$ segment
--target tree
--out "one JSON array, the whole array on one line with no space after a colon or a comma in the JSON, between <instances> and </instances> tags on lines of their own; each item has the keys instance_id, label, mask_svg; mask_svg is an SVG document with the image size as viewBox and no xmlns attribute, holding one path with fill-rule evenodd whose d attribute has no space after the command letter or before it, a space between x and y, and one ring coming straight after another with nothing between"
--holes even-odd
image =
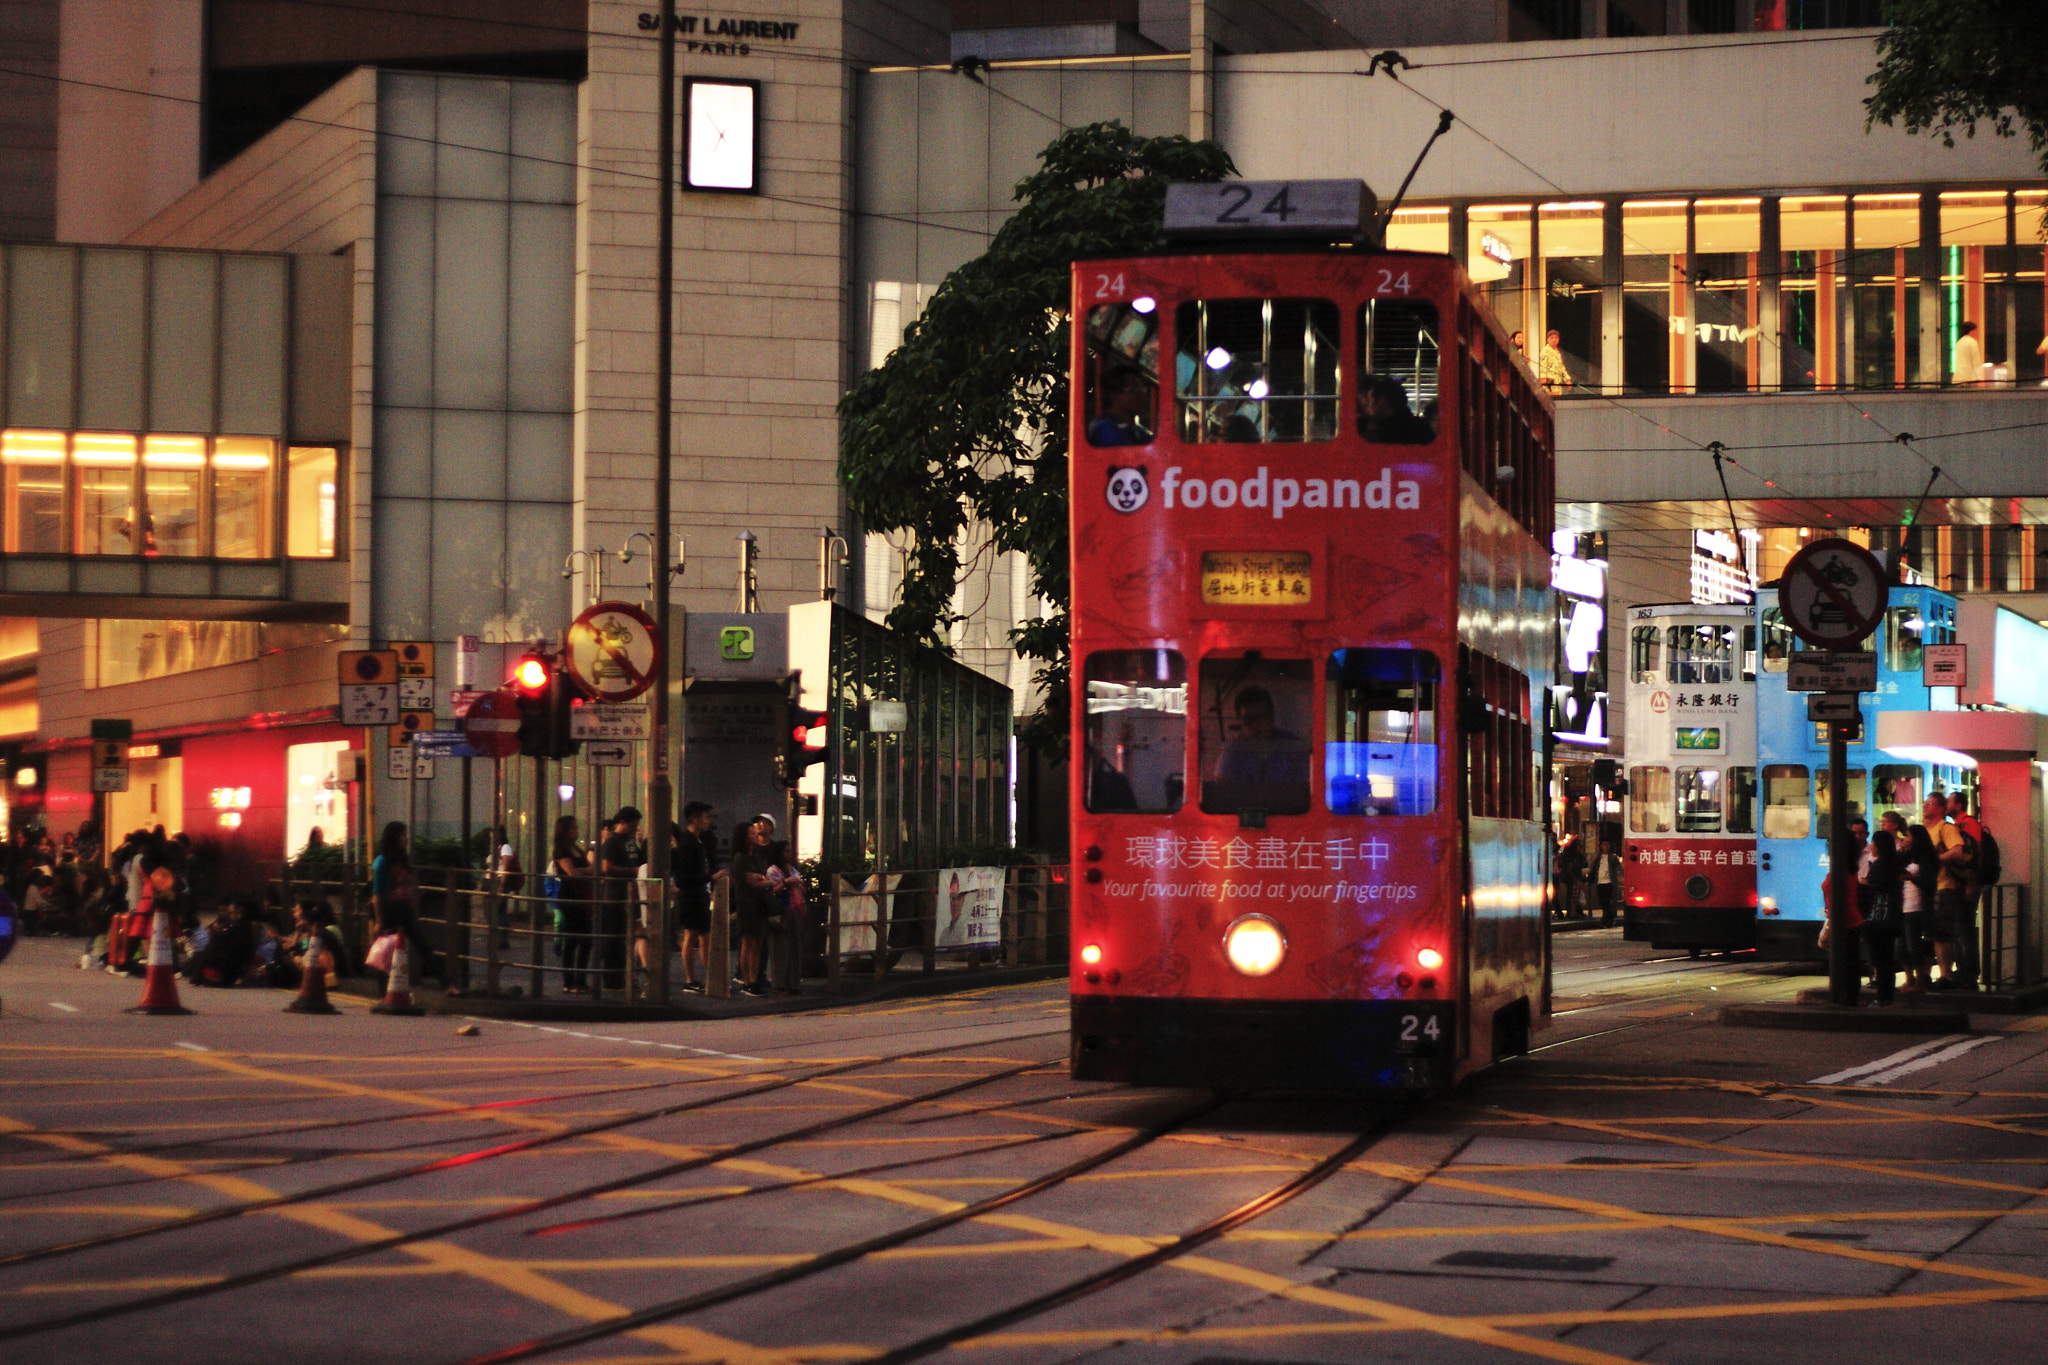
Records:
<instances>
[{"instance_id":1,"label":"tree","mask_svg":"<svg viewBox=\"0 0 2048 1365\"><path fill-rule=\"evenodd\" d=\"M1956 129L1969 139L1982 121L1999 137L2013 137L2023 127L2044 170L2048 172L2048 29L2039 0L1890 0L1884 13L1891 26L1878 40L1879 65L1867 81L1876 91L1866 102L1866 126L1902 124L1909 133L1935 132L1952 148Z\"/></svg>"},{"instance_id":2,"label":"tree","mask_svg":"<svg viewBox=\"0 0 2048 1365\"><path fill-rule=\"evenodd\" d=\"M944 650L960 571L962 534L975 522L989 529L993 550L1023 552L1034 592L1055 605L1053 615L1017 626L1011 643L1035 663L1046 706L1024 729L1034 742L1054 745L1064 733L1069 659L1067 494L1070 265L1076 258L1146 251L1158 237L1167 182L1214 182L1236 171L1220 145L1179 136L1147 138L1111 121L1071 129L1040 153L1041 168L1014 188L1019 210L995 235L985 253L949 274L886 362L860 379L842 401L841 473L852 508L868 531L901 533L908 543L903 585L887 621L891 627Z\"/></svg>"}]
</instances>

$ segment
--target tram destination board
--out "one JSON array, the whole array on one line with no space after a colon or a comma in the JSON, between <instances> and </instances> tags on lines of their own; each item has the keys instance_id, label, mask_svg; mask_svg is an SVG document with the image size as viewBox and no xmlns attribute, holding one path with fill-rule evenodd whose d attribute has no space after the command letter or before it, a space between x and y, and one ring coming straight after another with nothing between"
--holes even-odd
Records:
<instances>
[{"instance_id":1,"label":"tram destination board","mask_svg":"<svg viewBox=\"0 0 2048 1365\"><path fill-rule=\"evenodd\" d=\"M1872 652L1808 651L1794 652L1787 662L1786 690L1796 692L1846 693L1873 692L1877 689L1876 655Z\"/></svg>"},{"instance_id":2,"label":"tram destination board","mask_svg":"<svg viewBox=\"0 0 2048 1365\"><path fill-rule=\"evenodd\" d=\"M1376 197L1365 183L1356 179L1320 180L1227 181L1218 183L1176 183L1168 186L1162 231L1169 238L1305 238L1331 240L1349 238L1369 230L1377 215Z\"/></svg>"},{"instance_id":3,"label":"tram destination board","mask_svg":"<svg viewBox=\"0 0 2048 1365\"><path fill-rule=\"evenodd\" d=\"M1313 602L1312 556L1305 552L1204 552L1201 557L1201 601L1206 605L1249 606L1306 606Z\"/></svg>"}]
</instances>

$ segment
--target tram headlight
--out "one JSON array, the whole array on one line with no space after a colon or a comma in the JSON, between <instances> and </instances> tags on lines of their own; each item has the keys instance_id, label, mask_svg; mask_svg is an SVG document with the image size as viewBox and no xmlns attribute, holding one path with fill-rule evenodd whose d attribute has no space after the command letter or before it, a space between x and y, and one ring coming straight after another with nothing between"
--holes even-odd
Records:
<instances>
[{"instance_id":1,"label":"tram headlight","mask_svg":"<svg viewBox=\"0 0 2048 1365\"><path fill-rule=\"evenodd\" d=\"M1262 977L1270 974L1280 966L1286 951L1285 938L1276 922L1262 914L1250 914L1238 918L1228 927L1224 936L1225 954L1235 970L1250 977Z\"/></svg>"},{"instance_id":2,"label":"tram headlight","mask_svg":"<svg viewBox=\"0 0 2048 1365\"><path fill-rule=\"evenodd\" d=\"M1434 971L1441 967L1444 961L1442 952L1434 948L1426 947L1419 950L1416 955L1416 960L1419 967L1426 971Z\"/></svg>"},{"instance_id":3,"label":"tram headlight","mask_svg":"<svg viewBox=\"0 0 2048 1365\"><path fill-rule=\"evenodd\" d=\"M1080 951L1081 960L1085 965L1092 966L1099 964L1103 956L1102 947L1098 944L1091 943L1082 947Z\"/></svg>"}]
</instances>

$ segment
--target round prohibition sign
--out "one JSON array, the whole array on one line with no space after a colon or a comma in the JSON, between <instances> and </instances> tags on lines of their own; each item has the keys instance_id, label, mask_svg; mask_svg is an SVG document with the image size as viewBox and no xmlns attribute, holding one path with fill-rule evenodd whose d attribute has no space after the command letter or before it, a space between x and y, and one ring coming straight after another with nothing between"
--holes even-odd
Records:
<instances>
[{"instance_id":1,"label":"round prohibition sign","mask_svg":"<svg viewBox=\"0 0 2048 1365\"><path fill-rule=\"evenodd\" d=\"M1843 539L1814 541L1796 553L1787 564L1779 586L1780 607L1787 625L1805 642L1824 651L1852 647L1870 635L1881 621L1889 599L1889 586L1883 566L1864 548Z\"/></svg>"},{"instance_id":2,"label":"round prohibition sign","mask_svg":"<svg viewBox=\"0 0 2048 1365\"><path fill-rule=\"evenodd\" d=\"M647 692L664 673L665 649L654 621L636 605L619 602L600 602L583 611L568 629L563 656L571 674L597 702L623 702Z\"/></svg>"}]
</instances>

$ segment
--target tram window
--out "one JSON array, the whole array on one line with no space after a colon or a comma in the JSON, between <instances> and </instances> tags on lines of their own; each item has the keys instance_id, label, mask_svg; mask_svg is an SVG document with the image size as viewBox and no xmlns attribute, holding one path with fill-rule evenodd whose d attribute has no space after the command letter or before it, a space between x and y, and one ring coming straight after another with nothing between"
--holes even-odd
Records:
<instances>
[{"instance_id":1,"label":"tram window","mask_svg":"<svg viewBox=\"0 0 2048 1365\"><path fill-rule=\"evenodd\" d=\"M1357 388L1359 432L1366 440L1380 443L1425 444L1433 440L1438 429L1440 356L1438 315L1433 305L1423 301L1380 298L1362 303L1358 315L1360 374Z\"/></svg>"},{"instance_id":2,"label":"tram window","mask_svg":"<svg viewBox=\"0 0 2048 1365\"><path fill-rule=\"evenodd\" d=\"M1683 833L1718 833L1722 824L1722 773L1716 768L1679 767L1676 777L1677 830Z\"/></svg>"},{"instance_id":3,"label":"tram window","mask_svg":"<svg viewBox=\"0 0 2048 1365\"><path fill-rule=\"evenodd\" d=\"M1909 605L1891 608L1886 635L1886 666L1890 671L1918 673L1922 668L1923 640L1926 624L1918 607Z\"/></svg>"},{"instance_id":4,"label":"tram window","mask_svg":"<svg viewBox=\"0 0 2048 1365\"><path fill-rule=\"evenodd\" d=\"M1762 837L1774 839L1801 839L1809 837L1812 829L1811 782L1808 768L1803 765L1778 764L1763 766L1764 815Z\"/></svg>"},{"instance_id":5,"label":"tram window","mask_svg":"<svg viewBox=\"0 0 2048 1365\"><path fill-rule=\"evenodd\" d=\"M1659 834L1672 832L1674 800L1671 769L1665 767L1644 765L1629 769L1629 821L1631 831L1636 833Z\"/></svg>"},{"instance_id":6,"label":"tram window","mask_svg":"<svg viewBox=\"0 0 2048 1365\"><path fill-rule=\"evenodd\" d=\"M1909 825L1918 820L1925 786L1921 769L1915 765L1878 765L1873 770L1873 811L1880 816L1887 811L1897 811L1905 817Z\"/></svg>"},{"instance_id":7,"label":"tram window","mask_svg":"<svg viewBox=\"0 0 2048 1365\"><path fill-rule=\"evenodd\" d=\"M1090 444L1099 447L1147 445L1153 440L1157 411L1158 314L1156 300L1142 299L1124 303L1100 305L1088 311L1087 346L1083 376L1086 436Z\"/></svg>"},{"instance_id":8,"label":"tram window","mask_svg":"<svg viewBox=\"0 0 2048 1365\"><path fill-rule=\"evenodd\" d=\"M1237 299L1184 302L1176 311L1176 388L1181 439L1192 443L1328 441L1336 435L1339 358L1339 313L1332 302L1310 299Z\"/></svg>"},{"instance_id":9,"label":"tram window","mask_svg":"<svg viewBox=\"0 0 2048 1365\"><path fill-rule=\"evenodd\" d=\"M1631 683L1645 684L1662 681L1662 654L1663 632L1661 627L1654 625L1639 625L1632 628L1630 636Z\"/></svg>"},{"instance_id":10,"label":"tram window","mask_svg":"<svg viewBox=\"0 0 2048 1365\"><path fill-rule=\"evenodd\" d=\"M1848 801L1847 808L1850 818L1868 817L1868 774L1864 768L1847 768ZM1824 836L1830 821L1830 800L1829 769L1819 767L1815 774L1815 802L1817 829Z\"/></svg>"},{"instance_id":11,"label":"tram window","mask_svg":"<svg viewBox=\"0 0 2048 1365\"><path fill-rule=\"evenodd\" d=\"M1761 669L1768 672L1783 672L1787 670L1789 657L1794 648L1794 637L1779 608L1771 607L1762 611Z\"/></svg>"},{"instance_id":12,"label":"tram window","mask_svg":"<svg viewBox=\"0 0 2048 1365\"><path fill-rule=\"evenodd\" d=\"M1274 814L1299 814L1309 810L1312 677L1307 659L1270 660L1254 655L1204 658L1200 667L1201 715L1199 725L1202 785L1200 808L1210 814L1236 814L1249 809Z\"/></svg>"},{"instance_id":13,"label":"tram window","mask_svg":"<svg viewBox=\"0 0 2048 1365\"><path fill-rule=\"evenodd\" d=\"M1187 694L1184 659L1179 652L1167 650L1120 650L1089 654L1084 667L1086 694L1085 743L1088 756L1083 805L1090 812L1168 813L1179 810L1184 798Z\"/></svg>"},{"instance_id":14,"label":"tram window","mask_svg":"<svg viewBox=\"0 0 2048 1365\"><path fill-rule=\"evenodd\" d=\"M1757 674L1757 631L1753 623L1742 626L1741 678L1745 682L1754 682Z\"/></svg>"},{"instance_id":15,"label":"tram window","mask_svg":"<svg viewBox=\"0 0 2048 1365\"><path fill-rule=\"evenodd\" d=\"M1669 681L1683 685L1721 684L1735 681L1735 627L1676 625L1669 629L1670 662Z\"/></svg>"},{"instance_id":16,"label":"tram window","mask_svg":"<svg viewBox=\"0 0 2048 1365\"><path fill-rule=\"evenodd\" d=\"M1730 767L1727 774L1726 809L1725 831L1732 834L1754 834L1757 773L1755 767Z\"/></svg>"},{"instance_id":17,"label":"tram window","mask_svg":"<svg viewBox=\"0 0 2048 1365\"><path fill-rule=\"evenodd\" d=\"M1423 650L1354 648L1334 651L1326 665L1325 804L1332 814L1379 816L1424 815L1436 810L1439 774L1436 707L1440 669L1436 656Z\"/></svg>"}]
</instances>

